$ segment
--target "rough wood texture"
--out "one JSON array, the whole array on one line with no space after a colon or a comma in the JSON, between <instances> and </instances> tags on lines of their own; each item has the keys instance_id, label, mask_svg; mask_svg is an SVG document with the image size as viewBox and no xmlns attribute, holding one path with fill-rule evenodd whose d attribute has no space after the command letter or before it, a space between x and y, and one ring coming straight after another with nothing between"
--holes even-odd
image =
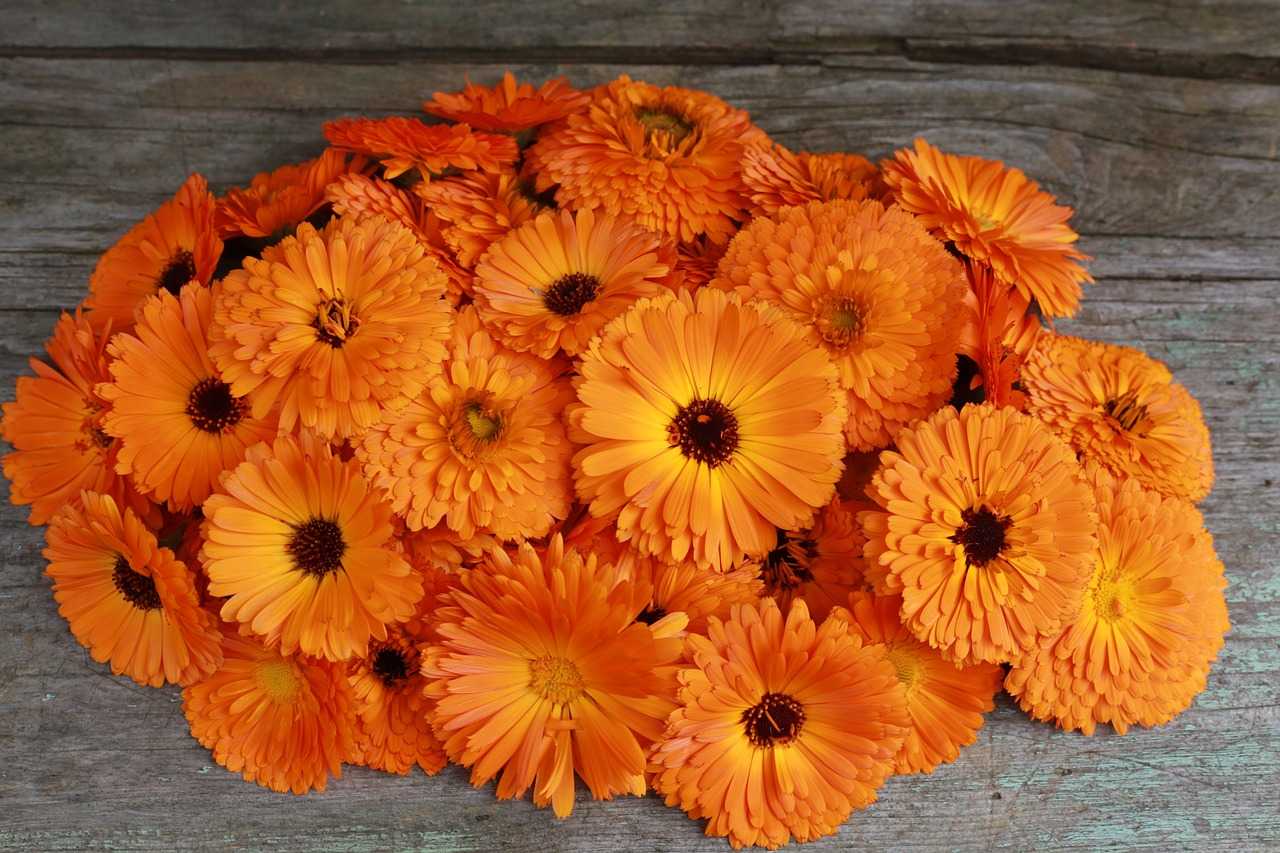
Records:
<instances>
[{"instance_id":1,"label":"rough wood texture","mask_svg":"<svg viewBox=\"0 0 1280 853\"><path fill-rule=\"evenodd\" d=\"M349 3L112 4L109 14L69 0L7 5L0 43L0 397L12 399L14 379L50 332L57 311L80 299L96 255L196 169L220 188L320 149L319 122L346 113L412 112L432 91L495 78L505 66L533 79L562 72L587 85L624 71L655 82L704 87L750 110L764 127L789 146L884 155L921 133L944 147L1005 158L1073 204L1098 283L1067 331L1137 346L1166 361L1202 402L1213 433L1219 482L1203 509L1228 569L1233 630L1208 685L1191 710L1164 729L1088 739L1030 722L1004 701L960 761L927 777L891 779L878 803L814 849L1148 848L1238 850L1280 847L1280 485L1280 51L1274 2L884 2L855 9L843 2L557 3L547 10L487 0L467 4ZM141 689L92 663L60 622L41 573L41 533L25 524L25 512L5 505L0 523L0 848L66 849L284 846L299 849L728 850L658 801L581 802L568 822L468 787L463 772L399 778L352 769L324 795L296 798L267 793L220 769L186 734L176 691Z\"/></svg>"}]
</instances>

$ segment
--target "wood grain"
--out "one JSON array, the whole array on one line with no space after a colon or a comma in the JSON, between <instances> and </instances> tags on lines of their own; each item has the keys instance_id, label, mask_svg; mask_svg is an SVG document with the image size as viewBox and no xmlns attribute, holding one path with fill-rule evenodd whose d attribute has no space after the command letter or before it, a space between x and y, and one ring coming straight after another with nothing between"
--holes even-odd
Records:
<instances>
[{"instance_id":1,"label":"wood grain","mask_svg":"<svg viewBox=\"0 0 1280 853\"><path fill-rule=\"evenodd\" d=\"M0 398L12 399L13 381L49 334L58 310L79 300L98 254L196 169L221 188L320 149L319 122L342 114L412 112L431 92L497 76L505 66L533 78L561 73L586 86L625 71L650 81L703 87L748 109L772 135L791 146L885 155L920 133L945 147L1005 158L1073 204L1098 283L1065 331L1135 345L1164 360L1202 402L1213 433L1219 482L1203 508L1228 572L1233 630L1204 693L1187 713L1160 730L1084 738L1032 723L1004 701L961 760L928 776L891 779L878 803L814 849L972 850L1124 847L1231 851L1280 847L1280 350L1280 55L1274 3L1097 3L1074 15L1058 2L884 2L853 10L834 1L679 4L564 2L539 10L485 0L457 6L403 3L114 4L110 17L69 1L8 8L0 47ZM191 848L514 850L726 850L682 815L654 801L579 802L569 822L469 787L462 771L401 779L353 768L325 794L297 798L267 793L222 770L187 736L176 691L140 689L90 661L61 623L41 573L41 534L6 504L0 523L0 849Z\"/></svg>"}]
</instances>

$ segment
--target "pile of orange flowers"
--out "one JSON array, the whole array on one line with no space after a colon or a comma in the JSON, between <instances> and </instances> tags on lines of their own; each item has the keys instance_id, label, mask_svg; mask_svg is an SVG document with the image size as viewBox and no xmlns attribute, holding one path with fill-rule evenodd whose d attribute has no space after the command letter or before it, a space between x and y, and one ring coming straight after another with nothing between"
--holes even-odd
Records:
<instances>
[{"instance_id":1,"label":"pile of orange flowers","mask_svg":"<svg viewBox=\"0 0 1280 853\"><path fill-rule=\"evenodd\" d=\"M1213 483L1209 437L1198 404L1161 363L1129 348L1056 334L1051 320L1075 314L1089 277L1065 208L1017 168L916 143L877 165L855 154L793 152L775 143L741 111L704 92L621 79L583 92L558 79L536 88L507 75L497 86L436 94L419 117L345 118L325 125L325 153L215 196L198 174L101 257L80 307L64 316L2 417L11 498L47 529L47 571L60 612L94 659L143 685L180 684L191 733L226 768L275 791L319 791L349 763L401 774L459 763L501 799L525 797L568 817L581 783L593 799L652 791L734 845L776 846L831 834L893 774L928 773L972 742L1002 687L1031 717L1085 733L1167 723L1200 692L1228 627L1223 569L1197 507Z\"/></svg>"}]
</instances>

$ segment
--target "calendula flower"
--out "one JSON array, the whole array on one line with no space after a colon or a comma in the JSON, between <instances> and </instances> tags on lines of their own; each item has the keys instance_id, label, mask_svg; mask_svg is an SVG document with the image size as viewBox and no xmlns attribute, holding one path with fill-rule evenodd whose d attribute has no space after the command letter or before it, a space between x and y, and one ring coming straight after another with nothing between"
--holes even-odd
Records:
<instances>
[{"instance_id":1,"label":"calendula flower","mask_svg":"<svg viewBox=\"0 0 1280 853\"><path fill-rule=\"evenodd\" d=\"M282 436L271 445L259 444L249 450L245 461L224 476L220 489L204 503L205 527L202 554L211 595L228 598L221 610L222 619L239 623L285 654L301 653L339 661L366 653L370 641L386 640L387 624L411 618L423 593L422 583L392 544L391 508L360 474L358 462L338 459L319 441Z\"/></svg>"},{"instance_id":2,"label":"calendula flower","mask_svg":"<svg viewBox=\"0 0 1280 853\"><path fill-rule=\"evenodd\" d=\"M46 347L52 366L34 357L28 361L34 376L16 378L16 401L4 403L0 432L14 450L3 457L3 470L10 483L10 500L16 505L30 505L30 524L43 525L63 506L77 502L82 490L110 495L119 507L128 507L145 519L155 520L156 511L115 468L121 442L102 429L102 418L108 404L97 393L98 384L111 378L106 347L110 334L96 331L80 311L74 315L62 314Z\"/></svg>"},{"instance_id":3,"label":"calendula flower","mask_svg":"<svg viewBox=\"0 0 1280 853\"><path fill-rule=\"evenodd\" d=\"M811 345L802 328L765 303L742 304L735 296L707 289L643 300L605 327L581 359L576 387L579 403L568 412L572 438L585 446L573 456L577 493L597 517L617 515L618 536L643 552L671 561L689 560L723 570L746 555L762 555L776 546L777 529L802 529L810 525L815 510L829 502L840 474L846 403L827 353Z\"/></svg>"},{"instance_id":4,"label":"calendula flower","mask_svg":"<svg viewBox=\"0 0 1280 853\"><path fill-rule=\"evenodd\" d=\"M555 535L541 556L526 542L511 557L500 550L460 577L450 605L437 609L433 622L440 639L429 647L423 671L428 680L427 695L436 702L435 728L451 760L471 769L471 782L479 787L500 774L496 794L501 799L521 798L532 787L535 806L551 805L558 818L571 814L577 774L595 799L645 792L645 748L660 736L674 687L667 669L680 655L683 617L674 614L652 626L637 621L630 590L592 556L584 558Z\"/></svg>"},{"instance_id":5,"label":"calendula flower","mask_svg":"<svg viewBox=\"0 0 1280 853\"><path fill-rule=\"evenodd\" d=\"M755 215L774 215L784 207L803 205L810 202L839 200L858 201L871 197L872 182L879 176L875 165L860 155L843 153L794 153L780 145L754 146L744 152L742 167L743 180Z\"/></svg>"},{"instance_id":6,"label":"calendula flower","mask_svg":"<svg viewBox=\"0 0 1280 853\"><path fill-rule=\"evenodd\" d=\"M902 594L901 619L914 635L957 663L1000 662L1015 659L1058 630L1078 610L1097 542L1095 502L1073 451L1037 420L1010 409L983 404L967 406L958 413L949 406L897 435L897 451L885 451L867 492L881 509L861 512L858 518L868 539L864 550L867 576L880 593Z\"/></svg>"},{"instance_id":7,"label":"calendula flower","mask_svg":"<svg viewBox=\"0 0 1280 853\"><path fill-rule=\"evenodd\" d=\"M1204 685L1204 675L1220 647L1228 625L1222 591L1225 585L1222 567L1200 514L1187 501L1144 488L1137 479L1115 475L1092 462L1087 470L1098 504L1099 537L1090 578L1079 613L1060 632L1024 655L1011 670L1005 686L1031 716L1092 735L1098 723L1109 724L1122 735L1130 725L1161 725L1186 708Z\"/></svg>"},{"instance_id":8,"label":"calendula flower","mask_svg":"<svg viewBox=\"0 0 1280 853\"><path fill-rule=\"evenodd\" d=\"M775 599L783 611L787 611L794 600L803 599L814 619L823 620L834 606L844 606L850 593L863 587L862 555L865 539L854 514L841 500L835 499L816 514L812 527L802 530L778 530L776 545L764 555L746 561L742 566L756 573L762 584L761 595Z\"/></svg>"},{"instance_id":9,"label":"calendula flower","mask_svg":"<svg viewBox=\"0 0 1280 853\"><path fill-rule=\"evenodd\" d=\"M220 237L224 240L237 237L269 238L290 230L309 217L325 204L325 188L342 175L363 170L367 161L360 157L349 158L344 152L331 148L318 157L301 163L282 166L272 171L257 174L247 188L233 188L217 200L214 222Z\"/></svg>"},{"instance_id":10,"label":"calendula flower","mask_svg":"<svg viewBox=\"0 0 1280 853\"><path fill-rule=\"evenodd\" d=\"M518 157L516 142L509 136L473 132L468 125L429 125L415 118L392 116L383 119L347 118L327 122L324 127L325 136L334 148L370 157L382 162L384 178L389 180L415 168L425 181L449 168L494 171L513 165Z\"/></svg>"},{"instance_id":11,"label":"calendula flower","mask_svg":"<svg viewBox=\"0 0 1280 853\"><path fill-rule=\"evenodd\" d=\"M978 369L970 390L981 387L984 401L999 406L1009 406L1025 411L1027 398L1022 382L1022 366L1041 332L1040 321L1030 310L1027 298L997 280L988 266L971 264L967 268L973 299L974 317L971 339L962 344L961 349L970 351Z\"/></svg>"},{"instance_id":12,"label":"calendula flower","mask_svg":"<svg viewBox=\"0 0 1280 853\"><path fill-rule=\"evenodd\" d=\"M806 841L833 834L852 812L874 802L878 788L890 774L910 721L902 688L881 648L860 643L839 618L815 625L803 602L796 602L784 617L774 601L764 600L759 607L735 605L729 620L710 619L706 636L691 635L686 639L694 666L680 672L679 707L670 718L664 740L653 752L654 786L669 805L681 807L691 818L707 818L706 835L726 837L735 848L754 845L775 849L791 840Z\"/></svg>"},{"instance_id":13,"label":"calendula flower","mask_svg":"<svg viewBox=\"0 0 1280 853\"><path fill-rule=\"evenodd\" d=\"M214 223L215 201L203 176L192 174L172 198L142 220L101 257L90 279L89 294L84 303L90 323L100 332L126 330L133 325L136 308L148 297L163 289L176 296L181 288L190 282L208 285L222 253L222 243Z\"/></svg>"},{"instance_id":14,"label":"calendula flower","mask_svg":"<svg viewBox=\"0 0 1280 853\"><path fill-rule=\"evenodd\" d=\"M728 247L727 243L715 243L703 237L689 242L682 242L677 245L677 255L672 285L673 289L695 290L707 284L715 275L719 263Z\"/></svg>"},{"instance_id":15,"label":"calendula flower","mask_svg":"<svg viewBox=\"0 0 1280 853\"><path fill-rule=\"evenodd\" d=\"M441 233L463 268L472 269L491 245L535 216L543 207L529 196L520 179L512 172L473 172L413 186L414 191L442 222Z\"/></svg>"},{"instance_id":16,"label":"calendula flower","mask_svg":"<svg viewBox=\"0 0 1280 853\"><path fill-rule=\"evenodd\" d=\"M74 636L97 662L109 664L114 674L124 674L143 685L188 684L205 677L221 663L218 629L212 616L200 608L190 572L168 548L159 547L154 535L130 508L121 509L109 495L85 491L77 502L64 505L49 521L43 555L49 561L46 572L53 582L53 595Z\"/></svg>"},{"instance_id":17,"label":"calendula flower","mask_svg":"<svg viewBox=\"0 0 1280 853\"><path fill-rule=\"evenodd\" d=\"M476 269L474 297L482 320L510 347L548 358L561 349L569 356L578 355L601 327L643 297L660 295L675 262L673 247L629 220L587 210L563 211L543 213L494 243Z\"/></svg>"},{"instance_id":18,"label":"calendula flower","mask_svg":"<svg viewBox=\"0 0 1280 853\"><path fill-rule=\"evenodd\" d=\"M506 71L501 81L491 88L468 83L460 93L435 92L432 100L424 103L423 108L426 113L457 122L461 122L483 131L518 133L560 119L569 114L583 110L590 101L590 94L574 89L563 77L549 80L536 89L532 84L518 83L511 71Z\"/></svg>"},{"instance_id":19,"label":"calendula flower","mask_svg":"<svg viewBox=\"0 0 1280 853\"><path fill-rule=\"evenodd\" d=\"M387 181L362 175L345 175L326 188L326 197L333 205L335 213L358 220L370 217L386 218L407 228L423 243L428 253L443 269L448 279L447 292L450 302L457 304L464 296L469 298L472 288L472 273L458 262L454 249L443 234L447 224L433 211L428 209L423 198L416 194L407 192Z\"/></svg>"},{"instance_id":20,"label":"calendula flower","mask_svg":"<svg viewBox=\"0 0 1280 853\"><path fill-rule=\"evenodd\" d=\"M741 176L741 162L747 147L767 141L762 131L751 123L747 114L706 93L677 87L661 88L623 76L596 91L587 111L567 116L564 122L546 131L526 152L525 169L536 177L539 192L556 187L556 202L571 209L600 208L606 213L632 215L642 227L688 242L704 234L722 244L736 231L736 221L745 219L748 202Z\"/></svg>"},{"instance_id":21,"label":"calendula flower","mask_svg":"<svg viewBox=\"0 0 1280 853\"><path fill-rule=\"evenodd\" d=\"M1028 412L1041 419L1081 453L1100 462L1114 472L1135 477L1146 486L1168 495L1199 501L1211 491L1214 475L1210 438L1199 404L1162 363L1132 348L1047 333L1041 335L1022 369L1022 380L1028 394Z\"/></svg>"},{"instance_id":22,"label":"calendula flower","mask_svg":"<svg viewBox=\"0 0 1280 853\"><path fill-rule=\"evenodd\" d=\"M139 311L139 320L132 332L116 335L109 346L111 381L99 386L99 395L112 406L103 419L103 431L121 440L117 466L142 492L180 512L199 506L217 485L221 473L242 461L247 447L274 437L277 428L273 418L253 418L246 400L234 395L209 358L207 335L212 316L213 295L208 288L184 288L178 299L164 291L150 298Z\"/></svg>"},{"instance_id":23,"label":"calendula flower","mask_svg":"<svg viewBox=\"0 0 1280 853\"><path fill-rule=\"evenodd\" d=\"M501 546L501 541L488 532L477 531L474 536L464 538L441 522L431 528L419 530L410 530L404 527L403 521L397 516L394 520L398 529L398 539L407 559L414 565L427 565L453 571L468 567L479 561L489 550Z\"/></svg>"},{"instance_id":24,"label":"calendula flower","mask_svg":"<svg viewBox=\"0 0 1280 853\"><path fill-rule=\"evenodd\" d=\"M870 200L862 203L835 201L785 209L774 217L756 217L732 242L710 286L737 292L742 299L763 298L779 306L789 317L807 328L812 345L826 351L836 366L848 399L847 439L852 449L869 450L887 446L899 429L937 409L950 397L962 327L955 318L962 313L966 290L961 266L909 213Z\"/></svg>"},{"instance_id":25,"label":"calendula flower","mask_svg":"<svg viewBox=\"0 0 1280 853\"><path fill-rule=\"evenodd\" d=\"M210 355L235 396L248 396L253 416L261 418L278 405L281 430L292 430L299 424L327 438L355 436L378 421L384 411L402 407L438 374L452 313L444 298L445 276L410 230L382 217L353 220L342 216L319 231L304 222L294 235L264 250L261 259L246 259L245 266L224 278L215 296Z\"/></svg>"},{"instance_id":26,"label":"calendula flower","mask_svg":"<svg viewBox=\"0 0 1280 853\"><path fill-rule=\"evenodd\" d=\"M353 703L344 665L299 655L286 656L254 639L227 627L222 636L223 663L214 674L183 690L183 708L193 737L212 753L217 764L241 774L245 780L279 792L304 794L312 790L324 791L329 777L341 778L341 765L354 755L354 726Z\"/></svg>"},{"instance_id":27,"label":"calendula flower","mask_svg":"<svg viewBox=\"0 0 1280 853\"><path fill-rule=\"evenodd\" d=\"M961 748L975 742L985 713L994 709L994 697L1004 678L1004 670L998 664L984 663L958 666L918 639L903 625L899 617L901 599L899 595L878 596L865 591L851 593L841 618L846 618L851 632L865 643L882 647L904 688L911 725L895 760L895 773L931 773L940 764L957 760Z\"/></svg>"},{"instance_id":28,"label":"calendula flower","mask_svg":"<svg viewBox=\"0 0 1280 853\"><path fill-rule=\"evenodd\" d=\"M1017 289L1026 298L1035 300L1044 314L1056 317L1072 316L1078 310L1083 284L1094 280L1078 261L1088 259L1075 246L1078 234L1067 225L1073 209L1055 204L1053 198L1018 169L978 157L946 154L917 138L914 149L903 149L881 164L882 175L898 204L917 216L928 227L973 261L991 266L1000 281Z\"/></svg>"},{"instance_id":29,"label":"calendula flower","mask_svg":"<svg viewBox=\"0 0 1280 853\"><path fill-rule=\"evenodd\" d=\"M560 377L566 366L510 350L496 343L481 326L474 310L466 310L458 316L443 377L415 400L368 431L356 453L369 477L386 495L411 531L443 524L467 540L483 529L504 540L546 535L556 519L566 516L572 496L569 468L570 447L559 417L573 391Z\"/></svg>"},{"instance_id":30,"label":"calendula flower","mask_svg":"<svg viewBox=\"0 0 1280 853\"><path fill-rule=\"evenodd\" d=\"M403 625L391 628L386 639L371 644L365 654L350 663L349 678L356 711L356 752L361 763L372 768L406 775L416 765L429 775L437 774L446 764L445 752L432 730L429 702L422 692L427 682L420 672L419 644L429 639L424 620L413 619Z\"/></svg>"}]
</instances>

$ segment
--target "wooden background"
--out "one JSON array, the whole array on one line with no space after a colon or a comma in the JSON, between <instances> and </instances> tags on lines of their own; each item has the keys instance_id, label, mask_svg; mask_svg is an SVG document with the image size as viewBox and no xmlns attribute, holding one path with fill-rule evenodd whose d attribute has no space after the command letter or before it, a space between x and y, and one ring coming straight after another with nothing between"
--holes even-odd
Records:
<instances>
[{"instance_id":1,"label":"wooden background","mask_svg":"<svg viewBox=\"0 0 1280 853\"><path fill-rule=\"evenodd\" d=\"M465 73L487 84L508 67L524 79L563 74L583 86L626 72L655 83L703 87L748 110L766 130L791 148L860 151L876 159L922 134L944 148L1006 159L1072 204L1097 283L1068 332L1141 346L1166 362L1202 402L1213 432L1219 482L1203 507L1228 571L1232 631L1205 692L1190 711L1160 730L1085 738L1031 723L1004 700L972 748L930 777L893 778L878 803L814 849L1019 849L1135 847L1237 851L1280 847L1280 341L1280 7L1272 2L882 2L718 0L689 4L560 0L554 3L454 2L81 3L2 4L0 32L0 397L12 399L14 379L51 331L57 312L81 299L96 256L197 169L218 189L321 150L320 122L343 114L413 112L433 91L459 89ZM59 619L42 575L41 534L7 503L0 511L0 848L244 848L493 850L728 850L681 814L654 801L579 802L569 821L469 788L461 771L399 778L352 769L325 794L296 799L258 789L219 768L187 735L176 691L140 688L88 660Z\"/></svg>"}]
</instances>

